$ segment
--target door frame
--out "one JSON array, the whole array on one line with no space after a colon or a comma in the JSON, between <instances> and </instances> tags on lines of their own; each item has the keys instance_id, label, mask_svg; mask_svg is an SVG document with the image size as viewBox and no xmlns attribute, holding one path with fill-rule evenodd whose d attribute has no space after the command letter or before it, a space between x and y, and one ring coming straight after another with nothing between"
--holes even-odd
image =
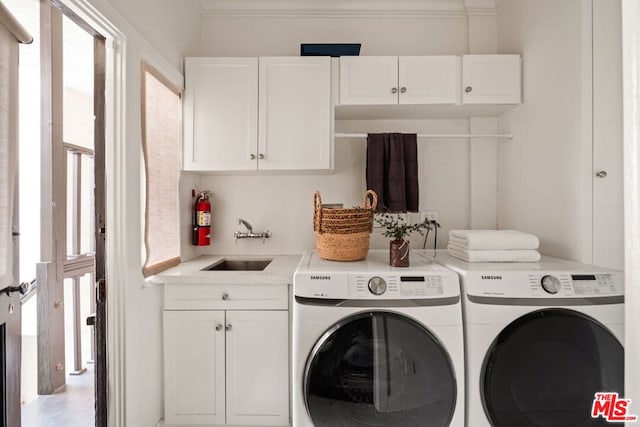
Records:
<instances>
[{"instance_id":1,"label":"door frame","mask_svg":"<svg viewBox=\"0 0 640 427\"><path fill-rule=\"evenodd\" d=\"M126 177L114 171L126 171L125 145L126 84L125 80L127 62L126 37L114 24L92 5L90 0L49 0L55 5L74 15L78 19L84 22L104 38L104 157L106 186L105 201L106 228L109 237L105 240L104 251L106 258L106 277L110 285L106 292L106 299L110 302L106 306L106 340L108 347L106 358L107 373L106 382L108 386L106 410L108 426L125 426L125 321L125 304L124 291L128 278L124 266L127 265L126 254L115 243L127 241L125 225L127 221L126 203L123 202L126 192Z\"/></svg>"}]
</instances>

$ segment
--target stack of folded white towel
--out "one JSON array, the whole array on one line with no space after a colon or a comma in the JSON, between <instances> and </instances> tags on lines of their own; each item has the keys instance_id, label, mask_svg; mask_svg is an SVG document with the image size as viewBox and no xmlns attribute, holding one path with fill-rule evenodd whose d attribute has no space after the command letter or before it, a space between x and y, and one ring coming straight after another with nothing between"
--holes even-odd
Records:
<instances>
[{"instance_id":1,"label":"stack of folded white towel","mask_svg":"<svg viewBox=\"0 0 640 427\"><path fill-rule=\"evenodd\" d=\"M534 235L513 230L450 230L447 250L450 255L468 262L538 262L541 256L537 249L539 245L539 239Z\"/></svg>"}]
</instances>

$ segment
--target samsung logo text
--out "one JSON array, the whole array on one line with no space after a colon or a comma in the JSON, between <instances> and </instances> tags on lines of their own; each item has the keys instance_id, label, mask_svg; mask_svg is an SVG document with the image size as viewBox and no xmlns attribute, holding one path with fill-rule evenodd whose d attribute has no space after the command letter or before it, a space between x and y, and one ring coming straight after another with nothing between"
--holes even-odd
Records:
<instances>
[{"instance_id":1,"label":"samsung logo text","mask_svg":"<svg viewBox=\"0 0 640 427\"><path fill-rule=\"evenodd\" d=\"M331 280L331 276L327 275L311 275L310 278L312 280Z\"/></svg>"},{"instance_id":2,"label":"samsung logo text","mask_svg":"<svg viewBox=\"0 0 640 427\"><path fill-rule=\"evenodd\" d=\"M481 279L486 280L502 280L502 276L500 275L483 275L482 274Z\"/></svg>"}]
</instances>

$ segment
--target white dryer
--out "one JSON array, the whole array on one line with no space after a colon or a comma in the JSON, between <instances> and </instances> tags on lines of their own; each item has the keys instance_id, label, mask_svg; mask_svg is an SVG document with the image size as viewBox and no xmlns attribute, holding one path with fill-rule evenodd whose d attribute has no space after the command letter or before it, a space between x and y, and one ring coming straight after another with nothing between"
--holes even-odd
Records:
<instances>
[{"instance_id":1,"label":"white dryer","mask_svg":"<svg viewBox=\"0 0 640 427\"><path fill-rule=\"evenodd\" d=\"M457 275L417 253L411 253L411 268L390 268L388 250L371 250L366 260L355 262L333 262L319 259L313 251L305 253L294 276L292 379L293 427L424 426L464 426L464 353L459 283Z\"/></svg>"},{"instance_id":2,"label":"white dryer","mask_svg":"<svg viewBox=\"0 0 640 427\"><path fill-rule=\"evenodd\" d=\"M595 392L618 392L622 397L624 390L624 352L623 348L624 322L624 284L622 272L610 270L544 256L539 263L469 263L458 260L444 253L437 253L436 261L460 274L461 280L465 331L467 386L467 421L469 427L569 427L610 426L603 417L591 418L591 411Z\"/></svg>"}]
</instances>

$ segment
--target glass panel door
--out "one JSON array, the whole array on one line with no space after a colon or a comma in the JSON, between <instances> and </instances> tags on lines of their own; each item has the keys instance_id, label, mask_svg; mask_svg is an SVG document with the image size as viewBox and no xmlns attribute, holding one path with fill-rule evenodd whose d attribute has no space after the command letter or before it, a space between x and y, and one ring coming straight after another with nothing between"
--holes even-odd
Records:
<instances>
[{"instance_id":1,"label":"glass panel door","mask_svg":"<svg viewBox=\"0 0 640 427\"><path fill-rule=\"evenodd\" d=\"M307 364L305 378L305 398L308 411L316 427L329 426L447 426L454 414L456 397L456 384L455 373L450 359L441 343L425 327L410 319L393 313L381 312L365 312L346 319L325 333L316 345Z\"/></svg>"},{"instance_id":2,"label":"glass panel door","mask_svg":"<svg viewBox=\"0 0 640 427\"><path fill-rule=\"evenodd\" d=\"M546 309L527 314L513 322L501 332L492 345L485 360L482 376L482 396L486 411L494 427L511 426L528 427L603 426L610 425L603 418L591 419L591 408L595 392L608 391L624 394L624 352L622 346L609 330L595 320L578 312L562 309Z\"/></svg>"}]
</instances>

